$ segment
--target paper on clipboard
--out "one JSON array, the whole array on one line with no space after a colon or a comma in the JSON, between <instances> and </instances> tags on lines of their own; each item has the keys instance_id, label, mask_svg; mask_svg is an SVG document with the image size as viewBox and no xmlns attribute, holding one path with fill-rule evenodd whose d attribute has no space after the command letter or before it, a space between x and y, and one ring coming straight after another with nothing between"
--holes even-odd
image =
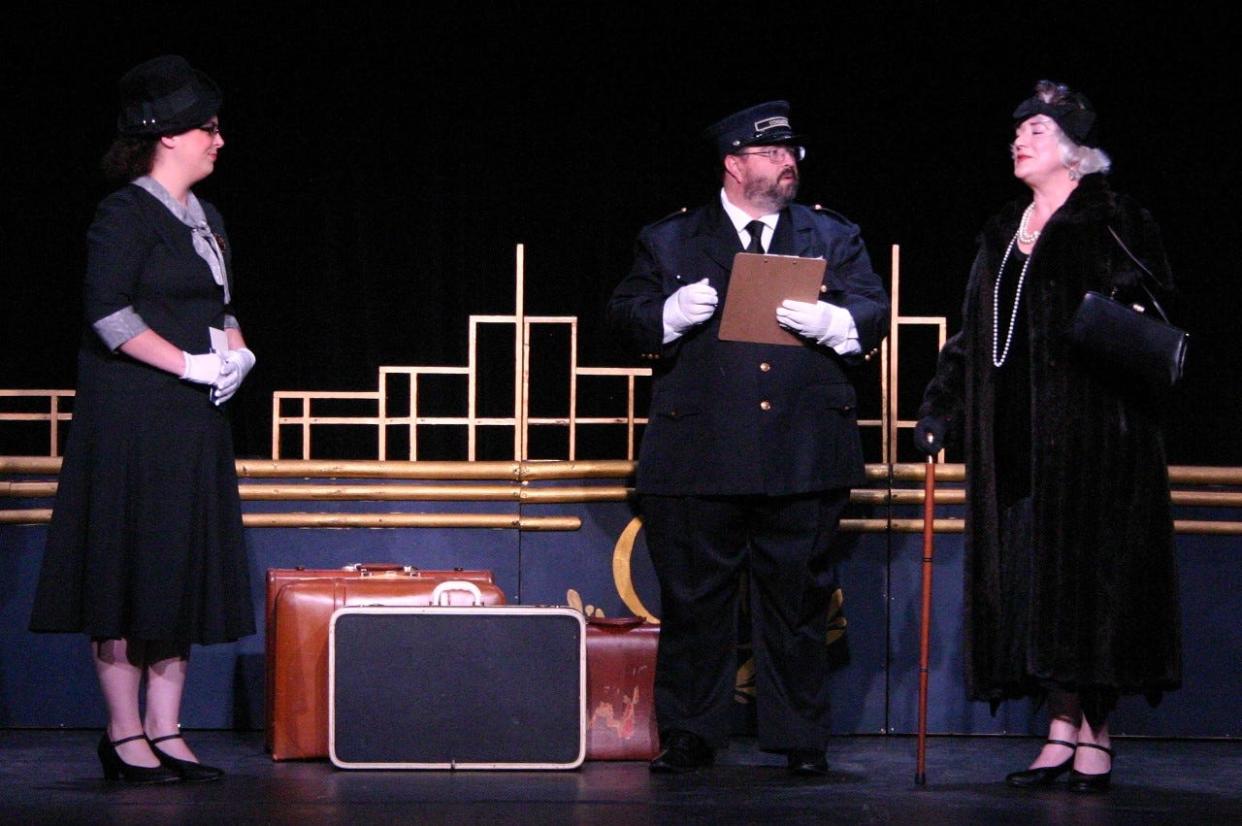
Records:
<instances>
[{"instance_id":1,"label":"paper on clipboard","mask_svg":"<svg viewBox=\"0 0 1242 826\"><path fill-rule=\"evenodd\" d=\"M801 346L805 339L779 326L775 311L785 299L790 299L812 303L819 300L826 264L825 259L740 252L735 256L718 333L719 339L746 342Z\"/></svg>"}]
</instances>

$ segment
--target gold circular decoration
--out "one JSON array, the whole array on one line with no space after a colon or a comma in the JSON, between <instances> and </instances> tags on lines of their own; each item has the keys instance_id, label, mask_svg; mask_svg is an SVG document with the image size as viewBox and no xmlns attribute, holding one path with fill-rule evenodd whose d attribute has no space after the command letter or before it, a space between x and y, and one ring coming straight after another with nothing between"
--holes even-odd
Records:
<instances>
[{"instance_id":1,"label":"gold circular decoration","mask_svg":"<svg viewBox=\"0 0 1242 826\"><path fill-rule=\"evenodd\" d=\"M633 582L631 564L634 542L642 526L641 517L635 516L622 531L614 547L612 562L614 585L623 602L635 616L643 617L649 623L658 624L659 620L643 604L636 592Z\"/></svg>"},{"instance_id":2,"label":"gold circular decoration","mask_svg":"<svg viewBox=\"0 0 1242 826\"><path fill-rule=\"evenodd\" d=\"M847 620L842 611L844 597L842 589L837 588L830 597L828 613L828 630L826 644L831 645L844 637L846 633Z\"/></svg>"}]
</instances>

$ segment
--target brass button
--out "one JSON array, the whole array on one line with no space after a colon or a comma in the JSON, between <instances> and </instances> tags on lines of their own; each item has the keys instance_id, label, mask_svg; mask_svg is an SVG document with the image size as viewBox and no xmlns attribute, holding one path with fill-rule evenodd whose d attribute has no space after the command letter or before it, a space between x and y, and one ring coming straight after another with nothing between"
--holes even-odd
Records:
<instances>
[{"instance_id":1,"label":"brass button","mask_svg":"<svg viewBox=\"0 0 1242 826\"><path fill-rule=\"evenodd\" d=\"M760 362L759 367L760 371L764 372L768 372L772 369L770 363L766 362Z\"/></svg>"},{"instance_id":2,"label":"brass button","mask_svg":"<svg viewBox=\"0 0 1242 826\"><path fill-rule=\"evenodd\" d=\"M771 402L767 400L760 401L760 405L761 410L765 411L769 411L771 408Z\"/></svg>"}]
</instances>

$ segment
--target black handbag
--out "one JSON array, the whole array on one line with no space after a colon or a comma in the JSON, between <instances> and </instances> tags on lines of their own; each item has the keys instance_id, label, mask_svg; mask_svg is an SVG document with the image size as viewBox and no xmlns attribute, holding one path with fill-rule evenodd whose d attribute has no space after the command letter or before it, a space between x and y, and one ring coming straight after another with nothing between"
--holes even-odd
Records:
<instances>
[{"instance_id":1,"label":"black handbag","mask_svg":"<svg viewBox=\"0 0 1242 826\"><path fill-rule=\"evenodd\" d=\"M1069 339L1077 349L1109 370L1119 372L1124 378L1139 382L1149 392L1166 392L1176 385L1182 377L1189 335L1169 322L1168 317L1151 290L1140 275L1139 284L1148 297L1150 307L1160 318L1147 313L1142 306L1125 304L1115 299L1116 287L1110 297L1095 291L1086 292L1076 312L1068 332ZM1133 254L1110 226L1109 231L1120 247L1139 268L1142 274L1159 283L1148 267Z\"/></svg>"}]
</instances>

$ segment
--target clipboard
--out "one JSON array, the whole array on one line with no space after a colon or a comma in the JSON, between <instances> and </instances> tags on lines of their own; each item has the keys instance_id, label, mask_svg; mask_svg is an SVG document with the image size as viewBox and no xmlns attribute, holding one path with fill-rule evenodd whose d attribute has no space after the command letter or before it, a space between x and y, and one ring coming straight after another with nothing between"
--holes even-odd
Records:
<instances>
[{"instance_id":1,"label":"clipboard","mask_svg":"<svg viewBox=\"0 0 1242 826\"><path fill-rule=\"evenodd\" d=\"M804 339L778 325L776 311L783 300L790 299L814 303L819 300L827 262L823 259L739 252L735 255L717 338L724 340L795 346L803 346Z\"/></svg>"}]
</instances>

